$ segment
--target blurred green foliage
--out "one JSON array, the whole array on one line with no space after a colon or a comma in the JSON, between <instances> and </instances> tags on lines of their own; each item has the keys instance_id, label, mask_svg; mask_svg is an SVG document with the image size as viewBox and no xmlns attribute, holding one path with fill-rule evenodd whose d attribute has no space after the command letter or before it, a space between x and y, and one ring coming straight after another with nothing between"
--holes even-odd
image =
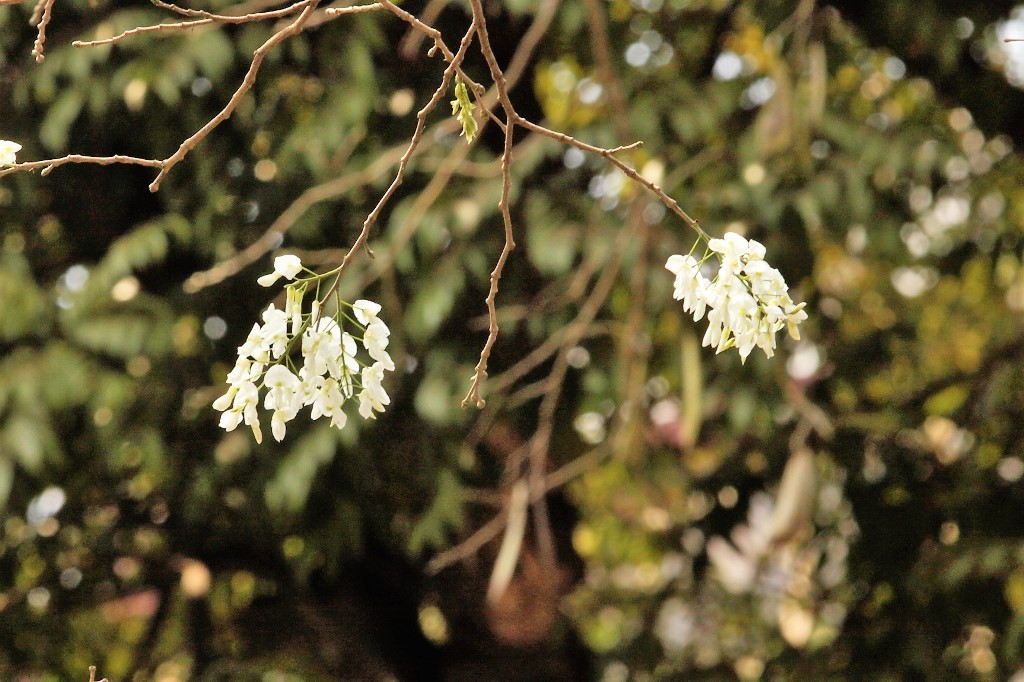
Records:
<instances>
[{"instance_id":1,"label":"blurred green foliage","mask_svg":"<svg viewBox=\"0 0 1024 682\"><path fill-rule=\"evenodd\" d=\"M729 229L760 240L812 317L773 360L694 351L698 330L672 300L667 255L689 251L694 235L607 163L544 139L518 138L512 189L517 240L498 298L500 327L483 411L460 408L484 339L487 281L501 245L499 138L491 124L472 149L456 134L430 134L370 241L377 258L358 258L341 287L380 300L394 333L393 406L374 424L352 421L340 432L299 420L281 445L218 430L212 409L239 343L274 293L255 285L271 257L192 294L181 288L186 279L252 245L305 190L334 186L293 220L281 247L312 264L335 264L392 178L393 166L444 69L439 59L398 49L407 29L384 11L344 17L297 36L269 54L253 90L151 196L145 168L76 166L0 178L0 678L23 680L81 679L92 663L110 680L241 679L1015 679L1024 674L1024 328L1024 201L1018 66L1024 48L1000 39L1024 26L1012 3L808 2L613 0L601 3L630 133L646 144L628 158L716 236ZM115 46L70 47L169 16L142 4L73 0L56 4L45 63L34 64L28 5L0 6L0 137L23 143L22 161L70 153L164 157L220 110L273 26L251 25L134 37ZM550 500L560 562L557 577L537 570L537 540L530 532L506 599L486 607L483 598L497 542L430 578L425 563L491 520L511 480L506 468L535 431L551 355L507 382L503 373L546 343L558 342L608 276L611 284L575 349L555 417L549 469L577 466L576 476ZM615 102L602 78L586 1L565 0L514 95L519 112L591 143L616 147ZM491 3L495 51L506 64L537 9L532 2ZM465 3L452 2L435 22L451 45L469 20ZM473 49L465 71L485 83L486 65Z\"/></svg>"}]
</instances>

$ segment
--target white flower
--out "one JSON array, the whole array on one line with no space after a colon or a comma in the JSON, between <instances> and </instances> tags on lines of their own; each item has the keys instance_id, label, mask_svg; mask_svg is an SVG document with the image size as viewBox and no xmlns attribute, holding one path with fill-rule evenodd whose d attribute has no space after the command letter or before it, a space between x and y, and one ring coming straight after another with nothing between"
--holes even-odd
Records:
<instances>
[{"instance_id":1,"label":"white flower","mask_svg":"<svg viewBox=\"0 0 1024 682\"><path fill-rule=\"evenodd\" d=\"M749 251L749 243L745 238L735 233L727 233L720 239L711 239L708 244L710 250L719 254L721 262L720 276L724 275L728 277L741 271L745 263L745 257Z\"/></svg>"},{"instance_id":2,"label":"white flower","mask_svg":"<svg viewBox=\"0 0 1024 682\"><path fill-rule=\"evenodd\" d=\"M701 263L691 256L672 255L665 267L676 276L673 297L683 301L684 310L692 313L696 322L707 312L708 327L701 344L715 348L717 353L735 346L743 362L755 347L760 347L768 357L772 357L776 346L775 335L783 326L787 326L792 337L799 340L798 324L808 318L803 303L795 304L789 296L788 287L781 273L764 261L765 247L755 240L748 240L734 233L727 233L723 238L709 240L709 250L718 256L720 264L717 276L710 281L700 273Z\"/></svg>"},{"instance_id":3,"label":"white flower","mask_svg":"<svg viewBox=\"0 0 1024 682\"><path fill-rule=\"evenodd\" d=\"M338 429L343 429L347 422L347 415L343 410L337 409L332 412L331 417L331 426Z\"/></svg>"},{"instance_id":4,"label":"white flower","mask_svg":"<svg viewBox=\"0 0 1024 682\"><path fill-rule=\"evenodd\" d=\"M251 358L264 363L269 361L269 355L263 348L264 338L263 340L262 327L255 322L244 344L238 348L238 354L240 359Z\"/></svg>"},{"instance_id":5,"label":"white flower","mask_svg":"<svg viewBox=\"0 0 1024 682\"><path fill-rule=\"evenodd\" d=\"M292 255L285 255L275 258L274 269L272 273L260 277L256 280L261 286L268 287L272 285L281 277L291 281L302 269L302 265L299 257Z\"/></svg>"},{"instance_id":6,"label":"white flower","mask_svg":"<svg viewBox=\"0 0 1024 682\"><path fill-rule=\"evenodd\" d=\"M5 140L0 140L0 166L12 165L16 164L16 153L22 149L21 144Z\"/></svg>"},{"instance_id":7,"label":"white flower","mask_svg":"<svg viewBox=\"0 0 1024 682\"><path fill-rule=\"evenodd\" d=\"M389 328L381 320L374 320L365 330L363 338L363 343L370 356L376 361L381 362L388 371L394 371L394 366L393 361L385 349L388 345L390 332Z\"/></svg>"},{"instance_id":8,"label":"white flower","mask_svg":"<svg viewBox=\"0 0 1024 682\"><path fill-rule=\"evenodd\" d=\"M700 264L690 255L685 256L673 255L668 260L665 267L676 276L674 284L674 298L683 301L684 310L692 312L694 321L700 320L704 315L707 303L706 294L709 282L700 272Z\"/></svg>"},{"instance_id":9,"label":"white flower","mask_svg":"<svg viewBox=\"0 0 1024 682\"><path fill-rule=\"evenodd\" d=\"M353 305L353 311L357 320L363 325L368 325L377 320L377 315L381 309L380 304L364 299L359 299Z\"/></svg>"},{"instance_id":10,"label":"white flower","mask_svg":"<svg viewBox=\"0 0 1024 682\"><path fill-rule=\"evenodd\" d=\"M272 433L274 437L278 442L282 441L286 433L286 422L283 411L274 411L271 421Z\"/></svg>"},{"instance_id":11,"label":"white flower","mask_svg":"<svg viewBox=\"0 0 1024 682\"><path fill-rule=\"evenodd\" d=\"M808 315L804 310L806 303L794 304L790 301L785 307L784 310L786 317L786 323L790 336L795 340L800 340L800 334L797 325L807 319Z\"/></svg>"},{"instance_id":12,"label":"white flower","mask_svg":"<svg viewBox=\"0 0 1024 682\"><path fill-rule=\"evenodd\" d=\"M285 311L278 309L271 303L261 316L265 323L260 330L261 342L260 348L270 353L272 358L279 358L287 351L290 339L288 331L289 319Z\"/></svg>"},{"instance_id":13,"label":"white flower","mask_svg":"<svg viewBox=\"0 0 1024 682\"><path fill-rule=\"evenodd\" d=\"M296 335L300 332L302 325L302 301L304 290L294 287L288 287L286 290L286 301L285 314L290 319L291 327L290 332L292 336Z\"/></svg>"},{"instance_id":14,"label":"white flower","mask_svg":"<svg viewBox=\"0 0 1024 682\"><path fill-rule=\"evenodd\" d=\"M357 351L357 344L354 338L346 332L342 334L341 340L342 354L344 361L344 365L347 371L343 373L338 371L337 375L355 373L360 372L360 364L356 357Z\"/></svg>"},{"instance_id":15,"label":"white flower","mask_svg":"<svg viewBox=\"0 0 1024 682\"><path fill-rule=\"evenodd\" d=\"M336 374L338 356L342 354L341 337L341 332L335 320L331 318L320 318L315 325L306 328L301 343L301 349L306 368L315 375L321 375L333 368L332 377Z\"/></svg>"},{"instance_id":16,"label":"white flower","mask_svg":"<svg viewBox=\"0 0 1024 682\"><path fill-rule=\"evenodd\" d=\"M370 367L363 368L361 379L364 390L375 403L384 406L390 404L390 398L383 388L382 384L385 368L382 363L376 362ZM384 411L382 407L377 411Z\"/></svg>"},{"instance_id":17,"label":"white flower","mask_svg":"<svg viewBox=\"0 0 1024 682\"><path fill-rule=\"evenodd\" d=\"M260 424L256 407L258 399L258 389L252 381L245 381L236 387L231 409L223 414L220 421L220 426L228 431L234 430L241 421L251 426L258 444L262 439L262 434L260 430Z\"/></svg>"},{"instance_id":18,"label":"white flower","mask_svg":"<svg viewBox=\"0 0 1024 682\"><path fill-rule=\"evenodd\" d=\"M375 412L384 412L386 405L390 404L390 399L382 386L384 368L380 361L371 366L363 369L361 379L363 390L358 394L360 415L365 419L375 419Z\"/></svg>"},{"instance_id":19,"label":"white flower","mask_svg":"<svg viewBox=\"0 0 1024 682\"><path fill-rule=\"evenodd\" d=\"M341 411L345 398L340 391L338 381L332 378L328 378L321 381L314 395L311 408L311 417L314 421L322 416L332 417L336 411Z\"/></svg>"},{"instance_id":20,"label":"white flower","mask_svg":"<svg viewBox=\"0 0 1024 682\"><path fill-rule=\"evenodd\" d=\"M265 408L288 413L293 417L302 403L300 390L301 384L299 378L283 365L278 364L270 368L264 376L264 384L268 391L264 404Z\"/></svg>"},{"instance_id":21,"label":"white flower","mask_svg":"<svg viewBox=\"0 0 1024 682\"><path fill-rule=\"evenodd\" d=\"M374 401L371 395L365 389L358 394L359 404L358 412L366 420L377 418L373 410L384 411L383 405Z\"/></svg>"},{"instance_id":22,"label":"white flower","mask_svg":"<svg viewBox=\"0 0 1024 682\"><path fill-rule=\"evenodd\" d=\"M363 347L374 363L368 367L358 356L360 348L357 338L345 331L343 315L320 317L320 300L314 300L309 316L301 311L307 282L288 286L285 310L279 310L272 303L262 314L263 324L254 324L246 340L239 348L235 366L227 376L228 390L214 401L213 407L222 412L219 425L230 432L243 422L251 427L258 443L262 438L258 409L263 389L262 408L272 411L271 428L274 438L279 441L286 437L287 425L303 407L309 406L311 418L329 417L332 428L343 428L348 422L344 407L348 398L359 397L359 413L366 419L375 418L391 401L383 386L384 372L394 370L394 364L386 351L391 331L378 316L380 305L363 299L351 306L357 318L366 325L363 331ZM274 278L293 278L301 268L298 259L281 261L276 260Z\"/></svg>"}]
</instances>

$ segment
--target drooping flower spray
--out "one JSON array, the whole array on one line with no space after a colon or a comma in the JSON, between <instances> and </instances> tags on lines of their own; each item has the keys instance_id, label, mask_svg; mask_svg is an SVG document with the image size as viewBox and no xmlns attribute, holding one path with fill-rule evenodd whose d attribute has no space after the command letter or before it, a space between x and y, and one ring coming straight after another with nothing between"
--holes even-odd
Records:
<instances>
[{"instance_id":1,"label":"drooping flower spray","mask_svg":"<svg viewBox=\"0 0 1024 682\"><path fill-rule=\"evenodd\" d=\"M703 346L715 347L717 353L735 346L744 362L755 347L760 347L768 357L773 357L776 346L776 333L785 326L794 339L799 339L798 325L807 318L805 303L795 304L788 293L788 287L781 273L763 260L767 249L757 241L747 239L735 233L726 233L722 239L710 239L704 257L699 261L691 255L671 255L665 267L675 275L674 298L683 301L684 310L693 314L694 321L700 321L707 312L708 327L703 338ZM715 257L719 263L718 273L711 280L701 273L704 263Z\"/></svg>"},{"instance_id":2,"label":"drooping flower spray","mask_svg":"<svg viewBox=\"0 0 1024 682\"><path fill-rule=\"evenodd\" d=\"M263 409L272 410L271 431L277 441L284 439L287 424L304 407L309 406L311 419L328 418L333 427L343 428L348 421L344 406L349 399L358 401L358 413L365 419L372 419L390 404L390 398L383 387L384 373L396 368L387 350L391 329L378 317L382 306L370 300L343 301L331 287L328 294L337 307L332 315L324 314L324 300L319 297L319 283L333 273L317 274L304 268L297 256L287 255L276 258L274 271L256 280L264 287L272 286L281 278L287 280L285 310L277 309L272 303L262 314L263 324L255 323L245 342L239 347L236 364L227 377L228 390L212 404L221 413L220 426L230 432L243 422L251 428L258 443L263 439L258 408L262 394ZM307 291L314 294L308 311L303 307ZM369 358L360 358L360 344Z\"/></svg>"}]
</instances>

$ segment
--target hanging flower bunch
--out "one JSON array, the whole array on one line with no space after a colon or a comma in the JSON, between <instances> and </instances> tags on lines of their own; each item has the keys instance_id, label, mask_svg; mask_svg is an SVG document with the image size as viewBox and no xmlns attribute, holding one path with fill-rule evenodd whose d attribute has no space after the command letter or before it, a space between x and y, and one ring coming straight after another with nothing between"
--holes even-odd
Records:
<instances>
[{"instance_id":1,"label":"hanging flower bunch","mask_svg":"<svg viewBox=\"0 0 1024 682\"><path fill-rule=\"evenodd\" d=\"M328 297L338 305L330 316L323 309L317 284L331 274L319 275L303 268L299 257L287 255L276 258L274 271L257 279L262 286L270 287L281 278L292 281L286 287L286 305L282 311L271 304L262 314L263 324L254 324L244 344L238 348L238 360L227 378L229 389L212 404L221 413L220 426L229 432L242 423L251 427L257 442L263 441L258 408L262 396L263 408L272 411L271 428L274 438L280 442L286 434L286 425L302 408L309 406L311 419L328 418L332 426L342 429L348 420L343 408L348 400L358 401L358 413L365 419L374 419L391 401L383 386L384 372L394 370L395 366L387 350L391 330L378 316L382 306L372 301L362 300L349 303L329 293ZM303 308L304 295L313 286L316 294L308 311ZM359 345L370 358L360 358Z\"/></svg>"},{"instance_id":2,"label":"hanging flower bunch","mask_svg":"<svg viewBox=\"0 0 1024 682\"><path fill-rule=\"evenodd\" d=\"M702 345L714 347L718 353L735 346L744 362L754 347L760 347L768 357L773 357L776 346L775 334L785 325L794 339L800 339L798 325L807 318L805 303L795 304L789 296L788 287L781 273L764 261L765 247L755 240L748 240L735 233L726 233L722 239L710 239L703 259L698 260L691 255L671 255L665 267L675 275L674 298L683 301L684 310L693 314L694 321L699 321L707 312L708 326ZM701 273L702 265L715 255L720 263L718 273L710 280Z\"/></svg>"}]
</instances>

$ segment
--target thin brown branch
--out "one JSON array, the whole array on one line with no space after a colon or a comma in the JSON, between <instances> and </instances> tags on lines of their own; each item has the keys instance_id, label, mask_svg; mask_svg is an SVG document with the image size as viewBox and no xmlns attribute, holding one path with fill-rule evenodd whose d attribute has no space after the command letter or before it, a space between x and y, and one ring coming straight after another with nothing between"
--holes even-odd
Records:
<instances>
[{"instance_id":1,"label":"thin brown branch","mask_svg":"<svg viewBox=\"0 0 1024 682\"><path fill-rule=\"evenodd\" d=\"M306 190L287 207L257 241L238 253L206 270L194 273L184 282L183 287L186 292L193 293L231 277L258 260L280 244L281 238L314 204L335 198L354 188L364 186L375 181L400 159L402 148L394 148L378 157L373 163L357 173L347 174Z\"/></svg>"},{"instance_id":2,"label":"thin brown branch","mask_svg":"<svg viewBox=\"0 0 1024 682\"><path fill-rule=\"evenodd\" d=\"M679 217L704 240L710 240L709 235L702 229L697 221L691 217L681 208L676 200L671 197L657 184L645 178L634 168L616 157L616 154L641 147L643 142L638 142L610 149L599 147L585 143L570 135L552 130L525 119L519 119L517 123L527 129L587 152L597 154L610 162L632 180L650 191L671 211Z\"/></svg>"},{"instance_id":3,"label":"thin brown branch","mask_svg":"<svg viewBox=\"0 0 1024 682\"><path fill-rule=\"evenodd\" d=\"M295 2L285 7L276 10L251 12L239 11L239 7L233 8L222 14L218 14L198 9L186 8L161 0L150 0L154 6L171 11L186 17L210 19L222 23L244 23L259 18L279 18L296 12L301 8L302 2Z\"/></svg>"},{"instance_id":4,"label":"thin brown branch","mask_svg":"<svg viewBox=\"0 0 1024 682\"><path fill-rule=\"evenodd\" d=\"M319 0L303 0L300 4L303 8L298 17L290 24L273 35L256 50L249 68L244 79L227 104L216 116L180 145L177 151L165 160L159 173L149 187L152 192L157 191L166 174L215 128L230 117L242 99L253 86L263 60L268 52L280 43L299 32L310 15L316 7Z\"/></svg>"},{"instance_id":5,"label":"thin brown branch","mask_svg":"<svg viewBox=\"0 0 1024 682\"><path fill-rule=\"evenodd\" d=\"M580 337L580 329L585 331L592 324L597 312L606 299L618 270L621 251L615 253L611 262L604 265L600 277L590 291L590 296L570 323L550 334L544 342L499 375L490 380L490 388L493 393L503 393L548 359L563 347L565 338ZM571 303L577 299L570 288L566 296L567 303ZM589 283L589 276L585 281Z\"/></svg>"},{"instance_id":6,"label":"thin brown branch","mask_svg":"<svg viewBox=\"0 0 1024 682\"><path fill-rule=\"evenodd\" d=\"M435 49L439 49L448 63L457 67L462 62L461 58L457 60L445 43L440 32L435 28L425 23L413 15L388 0L378 0L379 4L407 23L413 28L421 32L431 39L434 47L428 52L428 56ZM478 28L474 25L466 35L470 38Z\"/></svg>"},{"instance_id":7,"label":"thin brown branch","mask_svg":"<svg viewBox=\"0 0 1024 682\"><path fill-rule=\"evenodd\" d=\"M509 197L511 185L510 168L510 161L512 142L512 133L510 129L505 131L505 143L501 160L502 168L502 191L499 206L504 226L505 242L496 264L490 275L489 290L485 300L488 312L488 335L476 366L469 391L462 402L463 409L471 403L482 409L486 403L480 395L481 382L487 377L487 366L490 354L499 332L495 302L503 270L510 253L515 247L509 203Z\"/></svg>"},{"instance_id":8,"label":"thin brown branch","mask_svg":"<svg viewBox=\"0 0 1024 682\"><path fill-rule=\"evenodd\" d=\"M423 38L426 34L412 27L399 43L398 52L403 59L410 60L414 58L418 50ZM432 25L438 17L443 9L449 4L450 0L431 0L424 9L419 18L420 22L426 25Z\"/></svg>"},{"instance_id":9,"label":"thin brown branch","mask_svg":"<svg viewBox=\"0 0 1024 682\"><path fill-rule=\"evenodd\" d=\"M317 10L307 23L307 28L315 28L341 17L377 11L383 8L378 4L373 4L329 7Z\"/></svg>"},{"instance_id":10,"label":"thin brown branch","mask_svg":"<svg viewBox=\"0 0 1024 682\"><path fill-rule=\"evenodd\" d=\"M46 30L52 18L52 8L54 0L41 0L33 13L33 21L38 13L37 36L33 46L32 53L37 63L42 63L45 58Z\"/></svg>"},{"instance_id":11,"label":"thin brown branch","mask_svg":"<svg viewBox=\"0 0 1024 682\"><path fill-rule=\"evenodd\" d=\"M390 270L397 256L414 235L425 212L434 205L450 182L452 177L472 148L472 144L458 144L450 150L426 186L417 196L401 224L394 230L387 251L374 261L361 283L361 288L364 288Z\"/></svg>"},{"instance_id":12,"label":"thin brown branch","mask_svg":"<svg viewBox=\"0 0 1024 682\"><path fill-rule=\"evenodd\" d=\"M163 167L163 162L155 159L149 159L120 155L103 157L72 154L61 158L19 163L0 169L0 178L21 171L28 171L42 169L41 175L48 175L53 169L63 165L70 164L111 165L116 164L137 165L159 169Z\"/></svg>"},{"instance_id":13,"label":"thin brown branch","mask_svg":"<svg viewBox=\"0 0 1024 682\"><path fill-rule=\"evenodd\" d=\"M28 22L30 26L36 26L40 22L45 7L47 3L47 0L38 0L34 6L32 14Z\"/></svg>"},{"instance_id":14,"label":"thin brown branch","mask_svg":"<svg viewBox=\"0 0 1024 682\"><path fill-rule=\"evenodd\" d=\"M281 237L315 204L338 197L350 190L374 182L389 168L400 161L408 145L404 143L395 146L380 154L372 164L362 171L333 179L305 191L289 205L258 240L242 251L204 271L196 272L187 279L183 286L187 292L194 293L234 275L261 258L280 244ZM415 232L419 215L433 204L455 173L477 177L493 177L498 171L490 164L480 164L467 161L468 152L475 146L475 142L468 145L460 144L453 148L432 170L431 180L418 197L407 218L397 229L387 251L381 254L360 285L365 287L380 277ZM447 118L432 126L424 134L418 148L420 152L456 130L458 125L453 119ZM315 252L310 251L300 254L304 262L338 265L347 253L345 249L325 249ZM540 137L532 136L523 145L532 146ZM342 165L342 159L338 158L331 165ZM481 123L481 133L487 124Z\"/></svg>"},{"instance_id":15,"label":"thin brown branch","mask_svg":"<svg viewBox=\"0 0 1024 682\"><path fill-rule=\"evenodd\" d=\"M473 374L470 388L462 403L463 409L472 403L481 409L485 403L480 393L481 384L487 375L487 367L490 354L499 332L495 303L501 277L509 255L515 246L509 202L511 187L510 165L515 125L519 118L508 96L505 77L497 62L490 44L486 21L480 0L471 0L473 23L477 30L481 49L493 80L498 99L505 114L504 145L501 159L502 173L502 188L499 206L503 221L505 241L497 262L491 273L489 290L485 300L489 318L488 335Z\"/></svg>"},{"instance_id":16,"label":"thin brown branch","mask_svg":"<svg viewBox=\"0 0 1024 682\"><path fill-rule=\"evenodd\" d=\"M422 30L426 30L435 41L435 46L441 51L449 65L443 72L442 81L428 102L416 113L417 123L411 139L399 162L395 177L378 202L365 219L360 233L337 269L337 275L327 295L329 296L340 284L342 273L354 257L356 252L367 244L370 231L393 194L402 183L409 161L415 152L422 138L426 123L426 118L448 91L452 78L461 63L476 32L475 26L470 26L462 39L457 53L453 54L445 44L439 32L432 28L424 26ZM381 6L414 25L419 23L415 17L397 7L387 0L379 0Z\"/></svg>"},{"instance_id":17,"label":"thin brown branch","mask_svg":"<svg viewBox=\"0 0 1024 682\"><path fill-rule=\"evenodd\" d=\"M114 44L128 38L148 33L171 32L205 25L214 24L214 19L204 18L178 22L141 26L130 29L112 37L87 41L76 40L72 42L72 46L80 48Z\"/></svg>"},{"instance_id":18,"label":"thin brown branch","mask_svg":"<svg viewBox=\"0 0 1024 682\"><path fill-rule=\"evenodd\" d=\"M187 21L142 26L127 30L116 36L88 41L72 41L72 47L89 47L114 44L131 37L147 33L163 33L215 24L241 24L286 17L300 10L306 3L300 1L281 9L235 16L209 13L205 11L182 8L157 0L153 0L155 5L192 16L201 17ZM346 8L348 10L365 11L379 8L376 4Z\"/></svg>"},{"instance_id":19,"label":"thin brown branch","mask_svg":"<svg viewBox=\"0 0 1024 682\"><path fill-rule=\"evenodd\" d=\"M478 553L481 548L500 534L505 527L508 518L507 508L502 510L486 523L461 542L432 558L426 567L426 573L433 575L458 562L469 558ZM586 453L547 475L544 480L543 487L539 492L530 491L530 502L532 503L549 492L565 485L577 477L591 470L607 458L609 452L606 447L598 447Z\"/></svg>"}]
</instances>

